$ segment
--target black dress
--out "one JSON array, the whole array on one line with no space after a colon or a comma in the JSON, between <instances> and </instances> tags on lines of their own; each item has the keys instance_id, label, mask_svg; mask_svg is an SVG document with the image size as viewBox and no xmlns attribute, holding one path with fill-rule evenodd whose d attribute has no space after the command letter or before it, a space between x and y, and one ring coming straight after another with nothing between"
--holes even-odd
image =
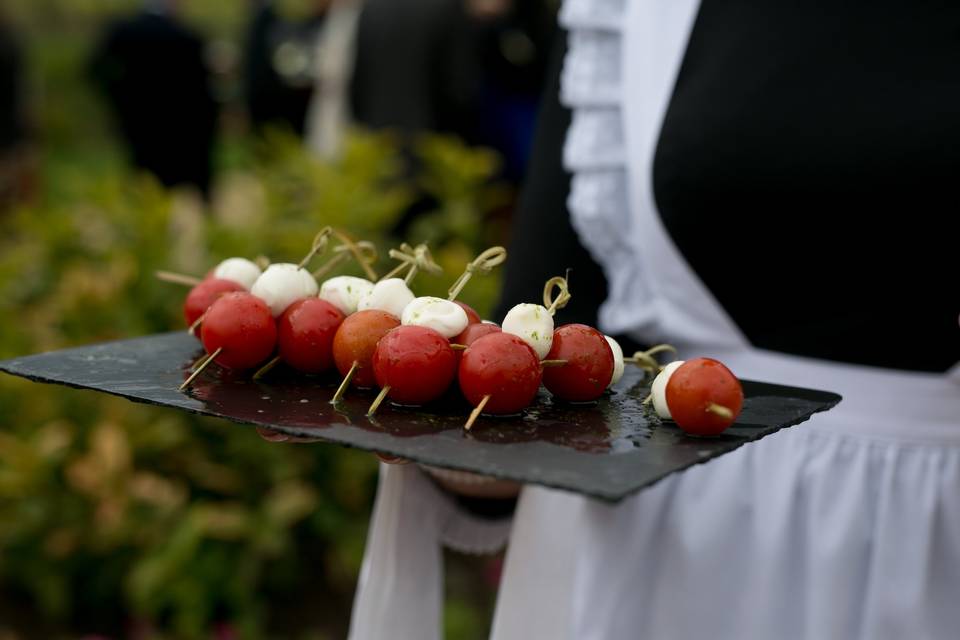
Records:
<instances>
[{"instance_id":1,"label":"black dress","mask_svg":"<svg viewBox=\"0 0 960 640\"><path fill-rule=\"evenodd\" d=\"M654 192L661 217L680 251L750 342L756 347L832 360L921 371L944 371L960 359L958 252L952 226L957 216L960 152L960 4L875 2L861 7L823 7L800 3L765 4L743 0L704 0L698 15L662 128L654 162ZM572 266L573 305L559 320L596 323L596 308L604 298L603 274L574 236L565 204L570 182L561 165L560 151L570 114L559 105L555 83L547 92L525 196L518 212L500 314L517 302L537 300L543 280Z\"/></svg>"}]
</instances>

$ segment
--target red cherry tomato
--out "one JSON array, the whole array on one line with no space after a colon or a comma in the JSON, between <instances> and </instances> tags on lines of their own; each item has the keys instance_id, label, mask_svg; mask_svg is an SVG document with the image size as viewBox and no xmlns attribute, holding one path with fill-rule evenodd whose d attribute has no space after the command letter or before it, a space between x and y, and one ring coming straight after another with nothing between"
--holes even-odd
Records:
<instances>
[{"instance_id":1,"label":"red cherry tomato","mask_svg":"<svg viewBox=\"0 0 960 640\"><path fill-rule=\"evenodd\" d=\"M484 413L499 414L516 413L529 406L538 391L541 380L541 371L539 358L530 346L518 336L501 332L493 332L476 340L463 353L459 369L459 383L465 397L473 406L477 406L485 396L491 396L483 409Z\"/></svg>"},{"instance_id":2,"label":"red cherry tomato","mask_svg":"<svg viewBox=\"0 0 960 640\"><path fill-rule=\"evenodd\" d=\"M453 301L458 305L464 310L467 316L468 320L468 325L477 324L481 323L482 320L477 312L470 306L460 301Z\"/></svg>"},{"instance_id":3,"label":"red cherry tomato","mask_svg":"<svg viewBox=\"0 0 960 640\"><path fill-rule=\"evenodd\" d=\"M346 376L355 361L359 364L350 384L359 387L373 387L376 383L371 362L377 343L388 331L400 325L399 319L384 311L370 309L356 312L347 317L341 324L336 333L333 342L333 355L335 364L341 375Z\"/></svg>"},{"instance_id":4,"label":"red cherry tomato","mask_svg":"<svg viewBox=\"0 0 960 640\"><path fill-rule=\"evenodd\" d=\"M247 369L259 365L269 358L275 349L277 336L276 324L268 306L260 299L247 292L226 293L210 306L202 323L201 338L206 351L211 354L219 348L224 349L214 362L228 368Z\"/></svg>"},{"instance_id":5,"label":"red cherry tomato","mask_svg":"<svg viewBox=\"0 0 960 640\"><path fill-rule=\"evenodd\" d=\"M450 340L451 343L468 346L481 337L494 333L502 332L502 328L494 324L486 323L469 324L460 334Z\"/></svg>"},{"instance_id":6,"label":"red cherry tomato","mask_svg":"<svg viewBox=\"0 0 960 640\"><path fill-rule=\"evenodd\" d=\"M712 435L719 434L732 424L741 411L743 402L742 386L734 374L719 361L708 358L697 358L686 362L674 371L666 387L666 400L673 420L686 432L698 435Z\"/></svg>"},{"instance_id":7,"label":"red cherry tomato","mask_svg":"<svg viewBox=\"0 0 960 640\"><path fill-rule=\"evenodd\" d=\"M500 327L494 324L486 323L482 323L470 324L457 336L450 340L450 343L468 346L478 339L492 333L497 333L503 331ZM457 366L459 367L459 363L462 358L462 351L456 351Z\"/></svg>"},{"instance_id":8,"label":"red cherry tomato","mask_svg":"<svg viewBox=\"0 0 960 640\"><path fill-rule=\"evenodd\" d=\"M418 405L428 403L443 394L451 384L456 372L456 357L447 339L436 331L426 327L409 325L396 327L385 334L377 344L372 360L372 366L377 384L382 388L390 386L389 399L401 404Z\"/></svg>"},{"instance_id":9,"label":"red cherry tomato","mask_svg":"<svg viewBox=\"0 0 960 640\"><path fill-rule=\"evenodd\" d=\"M573 402L585 402L595 400L605 391L612 376L614 365L614 358L612 350L603 335L594 328L581 324L567 324L559 327L554 331L552 347L545 359L552 360L567 360L565 365L546 368L543 374L543 385L554 395L561 399Z\"/></svg>"},{"instance_id":10,"label":"red cherry tomato","mask_svg":"<svg viewBox=\"0 0 960 640\"><path fill-rule=\"evenodd\" d=\"M186 298L183 309L187 326L192 326L196 320L200 318L217 299L226 293L247 291L242 285L230 280L215 278L207 278L192 288Z\"/></svg>"},{"instance_id":11,"label":"red cherry tomato","mask_svg":"<svg viewBox=\"0 0 960 640\"><path fill-rule=\"evenodd\" d=\"M297 370L307 373L319 373L333 367L333 340L338 328L345 318L342 312L327 301L317 298L305 298L292 303L278 319L278 334L279 354L283 361Z\"/></svg>"}]
</instances>

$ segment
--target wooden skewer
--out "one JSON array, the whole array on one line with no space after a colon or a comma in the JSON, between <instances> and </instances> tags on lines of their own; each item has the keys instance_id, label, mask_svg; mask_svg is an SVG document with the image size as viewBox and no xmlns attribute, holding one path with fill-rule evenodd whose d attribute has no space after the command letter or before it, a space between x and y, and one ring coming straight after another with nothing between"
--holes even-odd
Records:
<instances>
[{"instance_id":1,"label":"wooden skewer","mask_svg":"<svg viewBox=\"0 0 960 640\"><path fill-rule=\"evenodd\" d=\"M643 405L648 405L652 403L653 401L653 397L652 393L646 396L646 397L642 402Z\"/></svg>"},{"instance_id":2,"label":"wooden skewer","mask_svg":"<svg viewBox=\"0 0 960 640\"><path fill-rule=\"evenodd\" d=\"M376 412L380 405L387 396L389 392L391 387L388 385L382 388L380 392L370 406L366 415L371 418Z\"/></svg>"},{"instance_id":3,"label":"wooden skewer","mask_svg":"<svg viewBox=\"0 0 960 640\"><path fill-rule=\"evenodd\" d=\"M184 382L177 390L182 391L187 388L218 355L223 351L223 347L218 347L213 353L208 355L202 362Z\"/></svg>"},{"instance_id":4,"label":"wooden skewer","mask_svg":"<svg viewBox=\"0 0 960 640\"><path fill-rule=\"evenodd\" d=\"M467 349L467 345L460 344L456 343L451 343L450 346L454 351L463 351Z\"/></svg>"},{"instance_id":5,"label":"wooden skewer","mask_svg":"<svg viewBox=\"0 0 960 640\"><path fill-rule=\"evenodd\" d=\"M355 361L352 364L350 369L344 378L330 402L331 404L335 404L339 402L345 394L346 391L359 366L359 362Z\"/></svg>"},{"instance_id":6,"label":"wooden skewer","mask_svg":"<svg viewBox=\"0 0 960 640\"><path fill-rule=\"evenodd\" d=\"M558 359L556 360L542 360L540 365L544 368L558 367L566 365L568 362L568 360L562 359Z\"/></svg>"},{"instance_id":7,"label":"wooden skewer","mask_svg":"<svg viewBox=\"0 0 960 640\"><path fill-rule=\"evenodd\" d=\"M464 426L465 430L469 431L481 413L491 397L490 395L485 395L477 406L473 410L469 416L467 421Z\"/></svg>"},{"instance_id":8,"label":"wooden skewer","mask_svg":"<svg viewBox=\"0 0 960 640\"><path fill-rule=\"evenodd\" d=\"M155 271L155 276L161 281L193 287L201 283L202 279L193 276L162 270Z\"/></svg>"},{"instance_id":9,"label":"wooden skewer","mask_svg":"<svg viewBox=\"0 0 960 640\"><path fill-rule=\"evenodd\" d=\"M193 336L196 336L196 331L202 323L205 317L205 312L193 322L188 328L188 333Z\"/></svg>"},{"instance_id":10,"label":"wooden skewer","mask_svg":"<svg viewBox=\"0 0 960 640\"><path fill-rule=\"evenodd\" d=\"M252 377L253 380L258 380L261 378L274 368L281 360L280 356L275 356L258 370Z\"/></svg>"},{"instance_id":11,"label":"wooden skewer","mask_svg":"<svg viewBox=\"0 0 960 640\"><path fill-rule=\"evenodd\" d=\"M706 412L712 413L716 415L725 419L733 419L733 412L728 408L722 405L710 402L706 408Z\"/></svg>"}]
</instances>

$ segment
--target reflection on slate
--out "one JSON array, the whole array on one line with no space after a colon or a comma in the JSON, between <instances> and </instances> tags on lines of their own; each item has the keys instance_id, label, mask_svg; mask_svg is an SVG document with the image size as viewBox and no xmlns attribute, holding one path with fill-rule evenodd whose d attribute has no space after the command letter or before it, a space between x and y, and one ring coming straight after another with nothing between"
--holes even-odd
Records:
<instances>
[{"instance_id":1,"label":"reflection on slate","mask_svg":"<svg viewBox=\"0 0 960 640\"><path fill-rule=\"evenodd\" d=\"M838 394L745 381L746 403L737 423L720 436L706 439L687 436L671 423L662 423L643 402L649 388L638 369L630 370L612 391L594 404L574 405L553 402L545 392L521 417L482 417L469 433L461 430L469 408L455 390L427 411L384 404L373 421L364 415L374 395L352 390L336 409L328 403L338 382L334 377L308 377L277 368L258 383L250 380L250 373L239 375L211 366L187 393L176 391L192 362L202 354L199 343L183 331L2 361L0 370L32 380L106 392L140 402L224 418L235 422L269 426L294 436L318 437L333 442L409 458L418 462L564 489L615 501L674 472L732 450L745 443L806 420L814 413L829 409L841 400Z\"/></svg>"}]
</instances>

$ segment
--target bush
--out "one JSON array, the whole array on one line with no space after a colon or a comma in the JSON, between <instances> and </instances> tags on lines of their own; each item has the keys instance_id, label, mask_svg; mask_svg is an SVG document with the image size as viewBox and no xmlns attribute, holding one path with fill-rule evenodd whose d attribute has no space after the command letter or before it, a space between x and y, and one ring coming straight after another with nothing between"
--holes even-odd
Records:
<instances>
[{"instance_id":1,"label":"bush","mask_svg":"<svg viewBox=\"0 0 960 640\"><path fill-rule=\"evenodd\" d=\"M362 551L376 470L371 456L337 447L267 445L244 428L91 393L41 386L4 376L0 386L0 577L1 601L27 603L17 615L47 621L50 636L64 629L108 633L148 629L160 636L207 637L214 625L226 623L243 637L263 637L266 629L284 631L283 613L309 621L329 637L342 637ZM266 254L277 261L297 261L317 230L328 223L383 244L414 197L397 145L386 135L355 131L338 163L318 163L287 135L273 134L263 147L242 156L256 159L221 179L210 214L189 194L167 192L147 177L71 163L54 165L54 188L37 204L0 219L0 358L181 328L180 305L186 291L154 279L156 268L199 273L226 256ZM435 256L448 270L443 278L422 275L422 291L444 291L468 259L491 242L483 216L502 196L489 184L497 163L492 155L437 136L418 144L420 175L415 181L438 205L413 231L434 241ZM496 276L473 280L463 297L482 311L490 308ZM273 617L263 603L285 602Z\"/></svg>"}]
</instances>

